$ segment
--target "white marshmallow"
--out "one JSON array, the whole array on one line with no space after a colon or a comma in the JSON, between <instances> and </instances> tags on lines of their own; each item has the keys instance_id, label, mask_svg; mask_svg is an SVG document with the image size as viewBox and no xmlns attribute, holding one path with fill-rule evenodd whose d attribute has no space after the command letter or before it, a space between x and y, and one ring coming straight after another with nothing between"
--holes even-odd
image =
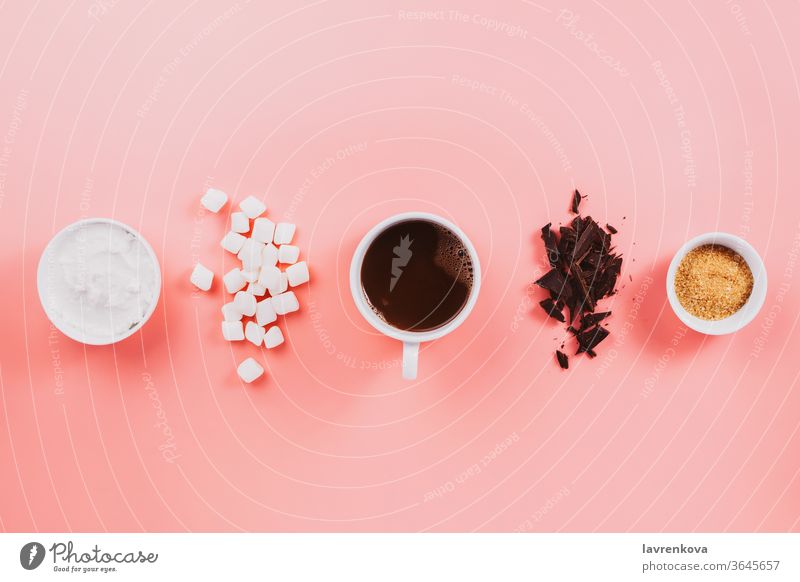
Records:
<instances>
[{"instance_id":1,"label":"white marshmallow","mask_svg":"<svg viewBox=\"0 0 800 582\"><path fill-rule=\"evenodd\" d=\"M245 338L256 346L260 346L263 340L265 333L264 328L255 322L250 321L246 324L245 331Z\"/></svg>"},{"instance_id":2,"label":"white marshmallow","mask_svg":"<svg viewBox=\"0 0 800 582\"><path fill-rule=\"evenodd\" d=\"M259 378L264 372L264 368L252 358L246 358L237 368L237 373L242 380L246 383L250 383Z\"/></svg>"},{"instance_id":3,"label":"white marshmallow","mask_svg":"<svg viewBox=\"0 0 800 582\"><path fill-rule=\"evenodd\" d=\"M263 326L276 321L277 317L271 299L268 298L259 302L258 301L256 312L256 320L259 325Z\"/></svg>"},{"instance_id":4,"label":"white marshmallow","mask_svg":"<svg viewBox=\"0 0 800 582\"><path fill-rule=\"evenodd\" d=\"M253 196L249 196L239 203L239 206L246 216L251 219L254 219L263 213L266 209L266 205L258 199Z\"/></svg>"},{"instance_id":5,"label":"white marshmallow","mask_svg":"<svg viewBox=\"0 0 800 582\"><path fill-rule=\"evenodd\" d=\"M289 285L293 287L303 284L309 281L309 273L306 261L302 261L287 267L285 273L287 273Z\"/></svg>"},{"instance_id":6,"label":"white marshmallow","mask_svg":"<svg viewBox=\"0 0 800 582\"><path fill-rule=\"evenodd\" d=\"M280 284L280 270L274 266L262 266L259 277L258 283L268 289L278 288Z\"/></svg>"},{"instance_id":7,"label":"white marshmallow","mask_svg":"<svg viewBox=\"0 0 800 582\"><path fill-rule=\"evenodd\" d=\"M252 230L251 237L256 240L263 243L272 243L275 229L275 224L267 218L257 218L254 222Z\"/></svg>"},{"instance_id":8,"label":"white marshmallow","mask_svg":"<svg viewBox=\"0 0 800 582\"><path fill-rule=\"evenodd\" d=\"M280 263L289 264L296 263L299 257L300 251L299 247L292 245L284 244L279 247L278 259Z\"/></svg>"},{"instance_id":9,"label":"white marshmallow","mask_svg":"<svg viewBox=\"0 0 800 582\"><path fill-rule=\"evenodd\" d=\"M239 252L247 240L245 237L238 233L231 231L230 230L221 241L222 248L234 254Z\"/></svg>"},{"instance_id":10,"label":"white marshmallow","mask_svg":"<svg viewBox=\"0 0 800 582\"><path fill-rule=\"evenodd\" d=\"M269 242L264 248L262 254L262 266L275 266L278 261L278 248Z\"/></svg>"},{"instance_id":11,"label":"white marshmallow","mask_svg":"<svg viewBox=\"0 0 800 582\"><path fill-rule=\"evenodd\" d=\"M229 322L241 321L242 317L241 313L235 305L234 302L228 302L223 305L221 309L223 316L224 321Z\"/></svg>"},{"instance_id":12,"label":"white marshmallow","mask_svg":"<svg viewBox=\"0 0 800 582\"><path fill-rule=\"evenodd\" d=\"M290 244L296 229L296 225L291 223L278 223L275 230L274 237L275 244L279 245Z\"/></svg>"},{"instance_id":13,"label":"white marshmallow","mask_svg":"<svg viewBox=\"0 0 800 582\"><path fill-rule=\"evenodd\" d=\"M238 233L247 233L250 229L250 225L248 217L242 212L235 212L231 214L231 231Z\"/></svg>"},{"instance_id":14,"label":"white marshmallow","mask_svg":"<svg viewBox=\"0 0 800 582\"><path fill-rule=\"evenodd\" d=\"M254 315L256 310L256 300L254 296L244 291L240 291L235 294L234 301L234 305L239 311L239 312L248 317Z\"/></svg>"},{"instance_id":15,"label":"white marshmallow","mask_svg":"<svg viewBox=\"0 0 800 582\"><path fill-rule=\"evenodd\" d=\"M226 193L220 190L212 188L209 188L201 198L201 204L209 211L216 213L224 206L228 199L228 197Z\"/></svg>"},{"instance_id":16,"label":"white marshmallow","mask_svg":"<svg viewBox=\"0 0 800 582\"><path fill-rule=\"evenodd\" d=\"M252 283L257 281L259 275L259 271L258 270L254 271L242 271L242 276L247 283Z\"/></svg>"},{"instance_id":17,"label":"white marshmallow","mask_svg":"<svg viewBox=\"0 0 800 582\"><path fill-rule=\"evenodd\" d=\"M239 268L235 268L224 275L223 282L227 291L232 294L242 289L247 284Z\"/></svg>"},{"instance_id":18,"label":"white marshmallow","mask_svg":"<svg viewBox=\"0 0 800 582\"><path fill-rule=\"evenodd\" d=\"M268 286L267 288L271 296L275 296L280 294L286 292L288 288L288 277L285 272L281 272L278 280L276 284L272 286Z\"/></svg>"},{"instance_id":19,"label":"white marshmallow","mask_svg":"<svg viewBox=\"0 0 800 582\"><path fill-rule=\"evenodd\" d=\"M246 239L237 255L240 261L242 261L244 271L255 271L257 272L261 265L261 260L264 244L252 239Z\"/></svg>"},{"instance_id":20,"label":"white marshmallow","mask_svg":"<svg viewBox=\"0 0 800 582\"><path fill-rule=\"evenodd\" d=\"M249 293L255 296L264 296L266 293L266 287L262 286L258 282L254 282L249 284L246 290Z\"/></svg>"},{"instance_id":21,"label":"white marshmallow","mask_svg":"<svg viewBox=\"0 0 800 582\"><path fill-rule=\"evenodd\" d=\"M244 254L241 260L242 262L242 271L256 272L256 273L260 271L260 259L257 255L253 254Z\"/></svg>"},{"instance_id":22,"label":"white marshmallow","mask_svg":"<svg viewBox=\"0 0 800 582\"><path fill-rule=\"evenodd\" d=\"M194 268L191 274L190 280L192 284L202 291L207 291L210 289L213 279L213 272L200 263L197 263Z\"/></svg>"},{"instance_id":23,"label":"white marshmallow","mask_svg":"<svg viewBox=\"0 0 800 582\"><path fill-rule=\"evenodd\" d=\"M272 301L275 312L279 315L283 315L299 310L299 303L293 291L283 293L279 294L272 297Z\"/></svg>"},{"instance_id":24,"label":"white marshmallow","mask_svg":"<svg viewBox=\"0 0 800 582\"><path fill-rule=\"evenodd\" d=\"M223 338L228 341L240 341L244 339L244 333L242 321L222 321L222 330Z\"/></svg>"},{"instance_id":25,"label":"white marshmallow","mask_svg":"<svg viewBox=\"0 0 800 582\"><path fill-rule=\"evenodd\" d=\"M284 342L284 337L280 328L276 326L271 326L266 332L263 339L263 343L267 348L271 349L276 347Z\"/></svg>"}]
</instances>

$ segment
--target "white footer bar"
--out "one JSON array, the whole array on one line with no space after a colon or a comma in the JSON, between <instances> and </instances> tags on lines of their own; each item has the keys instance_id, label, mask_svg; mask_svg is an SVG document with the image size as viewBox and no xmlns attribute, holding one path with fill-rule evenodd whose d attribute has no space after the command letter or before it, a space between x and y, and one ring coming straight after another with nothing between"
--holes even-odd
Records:
<instances>
[{"instance_id":1,"label":"white footer bar","mask_svg":"<svg viewBox=\"0 0 800 582\"><path fill-rule=\"evenodd\" d=\"M257 579L274 580L419 581L585 581L608 580L616 582L649 580L773 582L800 581L800 534L36 534L0 534L0 580L175 580L223 578L230 581Z\"/></svg>"}]
</instances>

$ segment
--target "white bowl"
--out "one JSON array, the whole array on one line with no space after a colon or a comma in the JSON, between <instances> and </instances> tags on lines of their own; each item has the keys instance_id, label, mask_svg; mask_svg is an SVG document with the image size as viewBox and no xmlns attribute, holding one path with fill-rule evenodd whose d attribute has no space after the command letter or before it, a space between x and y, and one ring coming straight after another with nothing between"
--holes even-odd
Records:
<instances>
[{"instance_id":1,"label":"white bowl","mask_svg":"<svg viewBox=\"0 0 800 582\"><path fill-rule=\"evenodd\" d=\"M154 251L148 242L138 231L123 223L112 219L102 218L88 218L73 223L64 228L53 237L43 251L37 268L37 285L40 301L48 318L58 330L72 339L85 344L94 345L106 345L118 342L136 333L147 321L155 310L160 296L161 284L161 276L159 263ZM126 231L139 241L146 251L154 269L154 289L148 309L138 323L125 331L111 336L94 336L84 333L65 323L58 313L49 308L48 293L48 258L59 246L62 240L67 234L88 224L98 224L96 223L116 226Z\"/></svg>"},{"instance_id":2,"label":"white bowl","mask_svg":"<svg viewBox=\"0 0 800 582\"><path fill-rule=\"evenodd\" d=\"M686 243L680 248L671 261L666 278L667 294L671 307L680 320L688 327L698 332L710 335L722 335L732 333L741 329L753 320L763 305L767 291L767 275L764 263L754 248L742 238L731 234L720 232L712 232L697 236ZM687 253L696 248L707 244L713 244L729 248L742 256L752 272L754 279L752 293L743 307L731 316L718 320L704 320L689 313L681 304L676 295L674 282L677 268Z\"/></svg>"}]
</instances>

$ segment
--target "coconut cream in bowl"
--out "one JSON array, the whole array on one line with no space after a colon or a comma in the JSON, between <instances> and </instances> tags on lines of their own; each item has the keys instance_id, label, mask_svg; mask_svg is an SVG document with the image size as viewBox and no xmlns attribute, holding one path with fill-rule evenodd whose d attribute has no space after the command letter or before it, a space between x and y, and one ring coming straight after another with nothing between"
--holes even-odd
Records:
<instances>
[{"instance_id":1,"label":"coconut cream in bowl","mask_svg":"<svg viewBox=\"0 0 800 582\"><path fill-rule=\"evenodd\" d=\"M72 339L86 344L101 345L114 343L130 336L143 326L155 310L160 294L161 280L159 263L152 248L137 230L117 221L103 218L90 218L73 223L56 234L45 248L38 266L37 283L40 300L47 316L56 328Z\"/></svg>"}]
</instances>

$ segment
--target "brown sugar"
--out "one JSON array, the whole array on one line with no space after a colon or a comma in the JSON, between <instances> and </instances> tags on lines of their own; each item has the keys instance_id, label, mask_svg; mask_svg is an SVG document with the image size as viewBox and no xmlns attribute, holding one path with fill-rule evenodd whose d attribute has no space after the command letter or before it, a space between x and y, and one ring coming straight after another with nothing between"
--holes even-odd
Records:
<instances>
[{"instance_id":1,"label":"brown sugar","mask_svg":"<svg viewBox=\"0 0 800 582\"><path fill-rule=\"evenodd\" d=\"M746 303L752 291L754 279L751 270L741 255L724 246L708 244L692 249L680 262L675 277L675 292L682 306L691 314L704 320L719 320L733 315Z\"/></svg>"}]
</instances>

